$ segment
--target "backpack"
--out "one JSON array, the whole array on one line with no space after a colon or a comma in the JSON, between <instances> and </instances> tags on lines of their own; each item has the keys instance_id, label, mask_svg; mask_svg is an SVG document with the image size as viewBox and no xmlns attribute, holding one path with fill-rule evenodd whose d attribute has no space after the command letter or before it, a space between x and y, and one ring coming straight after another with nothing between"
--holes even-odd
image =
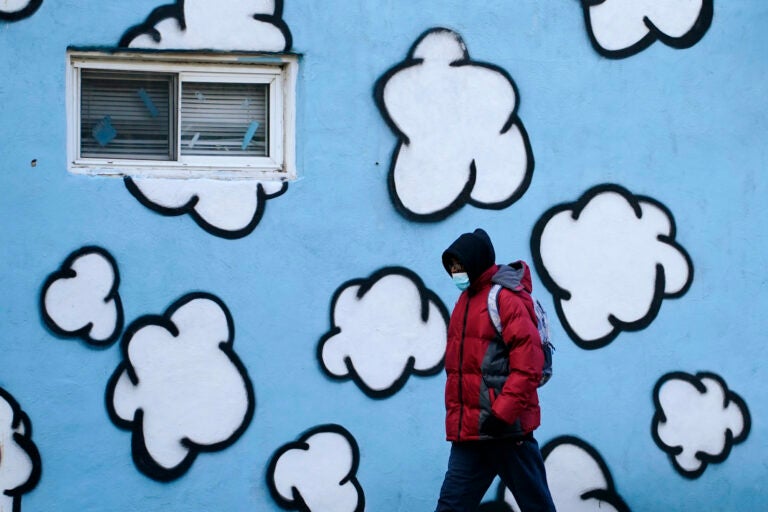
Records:
<instances>
[{"instance_id":1,"label":"backpack","mask_svg":"<svg viewBox=\"0 0 768 512\"><path fill-rule=\"evenodd\" d=\"M550 339L549 323L546 311L537 299L531 297L533 301L535 313L537 320L537 326L541 341L542 348L544 355L544 363L542 371L542 377L538 387L540 387L547 383L552 375L552 354L556 350ZM488 294L488 310L491 321L497 333L501 336L503 327L501 321L498 309L498 295L503 286L499 284L494 284Z\"/></svg>"}]
</instances>

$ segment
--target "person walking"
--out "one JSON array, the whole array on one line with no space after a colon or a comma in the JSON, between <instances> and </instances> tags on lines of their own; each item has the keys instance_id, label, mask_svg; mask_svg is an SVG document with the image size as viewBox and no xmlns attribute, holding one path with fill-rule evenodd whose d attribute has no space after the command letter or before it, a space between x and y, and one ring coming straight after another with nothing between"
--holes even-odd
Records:
<instances>
[{"instance_id":1,"label":"person walking","mask_svg":"<svg viewBox=\"0 0 768 512\"><path fill-rule=\"evenodd\" d=\"M493 244L484 229L460 235L442 254L442 263L461 293L451 315L448 331L445 364L447 378L445 392L446 418L446 439L452 443L447 470L435 512L475 512L494 478L498 475L512 493L522 512L555 512L555 507L548 487L543 459L533 433L540 423L540 410L537 389L540 381L544 359L531 292L532 282L528 265L520 260L505 266L496 264ZM487 300L493 282L503 285L498 297L498 306L503 328L499 337L489 316Z\"/></svg>"}]
</instances>

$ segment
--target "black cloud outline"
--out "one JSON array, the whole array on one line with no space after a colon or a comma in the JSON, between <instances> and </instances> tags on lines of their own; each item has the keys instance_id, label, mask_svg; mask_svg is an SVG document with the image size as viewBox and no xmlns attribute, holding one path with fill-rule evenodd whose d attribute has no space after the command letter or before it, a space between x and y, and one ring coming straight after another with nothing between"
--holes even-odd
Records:
<instances>
[{"instance_id":1,"label":"black cloud outline","mask_svg":"<svg viewBox=\"0 0 768 512\"><path fill-rule=\"evenodd\" d=\"M604 347L610 343L623 331L638 331L647 328L657 316L664 299L680 298L689 290L694 278L694 267L692 259L686 250L675 241L676 233L676 225L674 217L669 209L658 201L647 196L633 194L625 188L616 184L605 183L594 186L584 192L578 200L558 204L546 211L535 224L531 236L530 247L534 265L543 284L553 296L556 313L565 331L577 346L588 351ZM571 217L575 220L592 199L601 194L610 192L617 193L624 197L633 209L638 219L642 217L640 202L647 202L660 209L667 215L670 221L670 236L658 235L658 240L677 249L685 258L689 268L688 279L680 291L673 293L664 293L665 277L663 265L657 264L655 291L648 312L644 317L632 322L624 322L609 314L608 320L614 328L608 335L595 340L582 340L571 327L562 309L561 301L570 299L571 293L558 285L552 278L544 265L541 255L541 237L548 222L556 215L562 212L571 211Z\"/></svg>"},{"instance_id":2,"label":"black cloud outline","mask_svg":"<svg viewBox=\"0 0 768 512\"><path fill-rule=\"evenodd\" d=\"M23 411L18 403L12 395L0 386L0 395L10 406L13 414L12 419L11 426L14 430L23 424L24 434L14 432L13 439L28 455L32 463L32 470L29 477L25 483L12 489L4 490L3 494L13 498L13 508L12 512L21 512L21 497L36 487L40 480L42 473L42 462L39 450L31 439L32 435L32 426L28 416Z\"/></svg>"},{"instance_id":3,"label":"black cloud outline","mask_svg":"<svg viewBox=\"0 0 768 512\"><path fill-rule=\"evenodd\" d=\"M150 36L156 42L161 41L161 34L155 27L156 24L163 20L172 18L176 20L181 30L186 30L186 24L184 16L184 0L176 0L175 4L168 4L162 5L153 9L145 21L129 28L123 35L118 43L118 47L125 48L137 37L145 34ZM275 0L275 11L273 15L257 14L253 14L253 19L269 23L274 25L279 28L285 39L285 46L283 51L288 51L292 46L292 35L288 26L282 18L283 6L283 0Z\"/></svg>"},{"instance_id":4,"label":"black cloud outline","mask_svg":"<svg viewBox=\"0 0 768 512\"><path fill-rule=\"evenodd\" d=\"M584 501L595 499L605 502L611 505L619 512L630 512L630 509L618 493L616 489L614 481L609 468L600 454L595 448L585 441L577 437L569 435L562 435L552 439L540 449L544 460L558 447L564 445L573 445L585 451L596 463L600 469L606 481L606 489L597 489L585 492L579 497ZM502 481L498 484L495 501L489 502L488 512L490 512L495 509L490 508L490 504L497 504L502 511L501 505L506 506L508 511L513 512L504 500L506 487Z\"/></svg>"},{"instance_id":5,"label":"black cloud outline","mask_svg":"<svg viewBox=\"0 0 768 512\"><path fill-rule=\"evenodd\" d=\"M105 401L108 414L112 422L119 428L132 431L132 457L137 469L155 481L168 482L179 478L189 469L199 453L220 451L234 444L250 425L255 411L256 401L251 380L245 367L233 349L234 337L234 324L231 314L223 301L210 293L197 291L189 293L178 299L168 307L163 315L145 315L136 320L127 328L121 341L121 350L122 360L108 381L105 394ZM241 376L245 385L248 401L248 405L241 425L225 440L208 445L197 444L185 437L179 442L189 450L183 461L173 468L167 468L158 464L149 453L145 446L143 432L143 409L137 409L132 421L124 420L115 411L112 400L116 386L123 371L125 371L133 385L137 385L139 380L130 362L128 350L131 339L139 330L151 325L159 326L167 330L176 338L179 334L179 330L171 320L171 316L179 309L191 301L202 298L215 302L224 312L229 330L229 338L219 344L220 350L226 354Z\"/></svg>"},{"instance_id":6,"label":"black cloud outline","mask_svg":"<svg viewBox=\"0 0 768 512\"><path fill-rule=\"evenodd\" d=\"M746 403L739 395L730 390L722 377L712 372L697 372L695 376L681 371L673 371L662 376L655 385L653 391L653 400L655 411L651 425L652 438L658 447L667 454L675 470L682 476L691 480L699 478L705 471L709 463L722 463L727 459L734 445L738 444L746 440L751 430L751 416ZM744 428L740 436L734 436L730 429L725 430L725 441L723 450L720 454L714 455L699 451L694 456L702 463L698 470L688 471L678 465L675 456L682 452L682 448L677 446L668 446L662 441L657 432L659 424L667 421L659 400L659 391L664 384L671 380L685 380L702 394L707 390L701 382L702 378L709 378L719 382L725 394L724 408L732 402L738 406L743 415L744 421Z\"/></svg>"},{"instance_id":7,"label":"black cloud outline","mask_svg":"<svg viewBox=\"0 0 768 512\"><path fill-rule=\"evenodd\" d=\"M4 11L0 10L0 20L10 22L15 22L30 17L41 7L43 0L31 0L24 8L17 11Z\"/></svg>"},{"instance_id":8,"label":"black cloud outline","mask_svg":"<svg viewBox=\"0 0 768 512\"><path fill-rule=\"evenodd\" d=\"M591 499L595 499L606 502L615 507L618 512L630 512L630 509L618 493L610 470L600 453L591 445L582 439L569 435L563 435L550 440L542 449L542 455L544 459L558 447L562 445L569 444L577 446L587 452L597 464L601 470L606 481L606 488L589 491L581 495L580 498L585 501Z\"/></svg>"},{"instance_id":9,"label":"black cloud outline","mask_svg":"<svg viewBox=\"0 0 768 512\"><path fill-rule=\"evenodd\" d=\"M388 127L397 136L398 141L391 157L387 180L388 190L395 209L408 220L416 222L434 222L443 220L455 213L466 204L482 209L497 210L505 209L520 199L531 185L535 165L533 151L528 134L518 114L521 98L516 84L509 73L504 69L496 65L471 59L461 36L457 31L443 27L434 27L422 33L412 45L405 60L386 71L375 83L373 94L374 101ZM470 197L476 181L476 166L474 160L470 163L470 173L466 184L456 199L443 209L428 214L418 214L408 209L401 201L396 192L394 180L394 173L398 155L403 145L410 145L410 139L396 124L387 111L384 99L384 89L388 81L397 73L403 70L423 63L423 59L414 58L413 54L421 42L429 35L445 31L455 37L464 51L464 58L450 63L451 67L473 66L482 67L502 74L512 86L516 99L515 107L499 133L504 134L514 126L518 127L525 146L527 158L527 165L524 178L514 193L508 199L495 203L485 203L474 200Z\"/></svg>"},{"instance_id":10,"label":"black cloud outline","mask_svg":"<svg viewBox=\"0 0 768 512\"><path fill-rule=\"evenodd\" d=\"M350 286L359 286L356 297L361 298L381 279L387 276L396 275L407 278L416 286L421 298L421 319L425 324L429 319L429 307L430 301L434 302L447 326L449 319L449 313L445 305L436 293L426 287L422 279L413 271L405 267L393 266L387 266L376 271L367 278L357 278L346 281L336 289L332 298L330 308L330 317L331 329L321 337L316 350L316 355L321 368L326 376L335 381L341 381L352 380L363 392L368 397L374 399L386 399L394 395L402 389L411 375L423 377L438 375L442 370L444 363L444 356L434 367L424 370L416 370L414 356L409 357L401 375L390 387L379 391L370 388L359 375L348 356L344 359L348 372L348 376L337 376L330 372L323 363L323 348L328 340L341 332L341 328L336 324L334 314L337 302L343 292Z\"/></svg>"},{"instance_id":11,"label":"black cloud outline","mask_svg":"<svg viewBox=\"0 0 768 512\"><path fill-rule=\"evenodd\" d=\"M318 433L333 433L343 436L348 442L352 451L352 463L349 473L339 483L339 487L349 482L354 486L358 493L358 502L354 512L363 512L365 508L365 497L363 489L356 476L360 461L360 451L356 440L352 434L342 426L337 424L324 424L312 428L304 432L297 441L288 443L279 448L273 455L268 466L266 476L266 482L272 497L281 508L288 510L297 510L301 512L312 512L305 503L298 489L292 486L293 500L285 500L277 490L274 480L274 475L278 461L287 452L294 449L306 451L310 448L307 442L309 438Z\"/></svg>"},{"instance_id":12,"label":"black cloud outline","mask_svg":"<svg viewBox=\"0 0 768 512\"><path fill-rule=\"evenodd\" d=\"M124 323L124 314L122 304L118 290L120 283L120 276L116 260L105 248L89 244L74 251L66 258L57 271L49 275L46 279L40 294L39 305L45 326L56 335L65 338L79 338L93 348L106 348L112 345L120 336ZM117 312L117 317L114 331L106 340L95 340L89 336L89 332L93 325L93 321L74 331L67 331L58 326L49 314L45 305L45 298L50 287L56 280L76 278L77 274L71 267L75 260L82 256L95 253L106 259L112 267L114 274L114 280L112 288L104 299L104 303L114 300Z\"/></svg>"},{"instance_id":13,"label":"black cloud outline","mask_svg":"<svg viewBox=\"0 0 768 512\"><path fill-rule=\"evenodd\" d=\"M592 28L591 17L589 13L590 7L601 4L608 0L581 0L584 17L590 42L595 50L601 55L610 59L622 59L640 53L658 40L666 45L676 49L686 49L692 47L702 39L710 27L712 22L714 13L713 0L702 0L702 8L693 26L687 33L680 37L673 37L669 36L656 27L647 16L642 19L649 31L640 41L626 48L618 50L607 50L600 45L595 36Z\"/></svg>"},{"instance_id":14,"label":"black cloud outline","mask_svg":"<svg viewBox=\"0 0 768 512\"><path fill-rule=\"evenodd\" d=\"M275 198L282 195L287 191L289 186L288 182L283 182L281 189L275 193L267 194L261 183L257 183L257 206L252 219L245 227L237 230L225 230L208 223L195 209L200 197L194 193L185 204L179 207L166 207L153 202L142 193L138 185L136 185L131 177L127 175L124 179L125 185L129 192L144 206L155 212L165 216L181 216L189 213L197 225L205 231L215 236L232 240L242 238L250 234L260 222L264 214L267 200Z\"/></svg>"}]
</instances>

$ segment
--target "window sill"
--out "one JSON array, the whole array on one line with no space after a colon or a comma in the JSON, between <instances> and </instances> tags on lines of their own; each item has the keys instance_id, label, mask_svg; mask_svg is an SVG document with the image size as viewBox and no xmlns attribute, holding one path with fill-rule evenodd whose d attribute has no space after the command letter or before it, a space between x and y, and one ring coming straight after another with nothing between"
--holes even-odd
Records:
<instances>
[{"instance_id":1,"label":"window sill","mask_svg":"<svg viewBox=\"0 0 768 512\"><path fill-rule=\"evenodd\" d=\"M134 166L86 165L73 163L69 167L70 172L78 175L112 177L131 177L169 179L241 179L271 181L292 181L296 179L296 175L273 167L269 168L251 167L204 166L182 165L176 165L163 167L153 166Z\"/></svg>"}]
</instances>

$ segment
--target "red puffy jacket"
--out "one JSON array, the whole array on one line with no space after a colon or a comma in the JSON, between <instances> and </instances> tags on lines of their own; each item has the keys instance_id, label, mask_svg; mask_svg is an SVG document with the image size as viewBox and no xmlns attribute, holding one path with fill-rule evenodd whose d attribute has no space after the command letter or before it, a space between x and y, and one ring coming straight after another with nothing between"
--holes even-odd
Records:
<instances>
[{"instance_id":1,"label":"red puffy jacket","mask_svg":"<svg viewBox=\"0 0 768 512\"><path fill-rule=\"evenodd\" d=\"M446 414L446 432L448 441L465 441L491 438L480 431L480 426L490 413L510 424L501 437L525 435L540 425L540 411L537 389L541 376L543 357L533 304L530 294L532 286L530 270L524 262L520 261L507 266L493 265L472 280L469 288L461 294L452 313L449 326L445 363L447 378L445 393ZM487 310L488 293L492 285L491 279L500 271L513 272L512 278L519 293L503 287L497 299L503 328L503 343L498 339Z\"/></svg>"}]
</instances>

